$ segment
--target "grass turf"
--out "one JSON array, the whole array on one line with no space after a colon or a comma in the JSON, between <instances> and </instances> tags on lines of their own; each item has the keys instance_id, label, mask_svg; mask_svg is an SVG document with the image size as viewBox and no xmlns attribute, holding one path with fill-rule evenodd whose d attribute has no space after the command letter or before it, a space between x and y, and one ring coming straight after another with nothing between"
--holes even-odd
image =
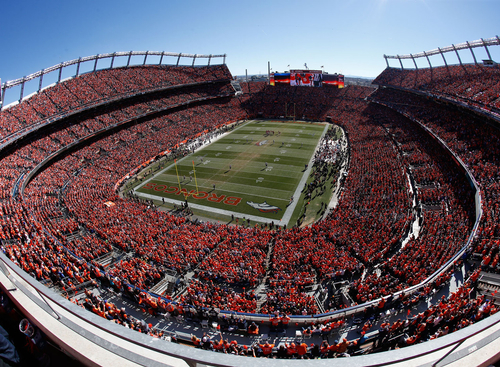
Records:
<instances>
[{"instance_id":1,"label":"grass turf","mask_svg":"<svg viewBox=\"0 0 500 367\"><path fill-rule=\"evenodd\" d=\"M217 209L228 211L236 216L251 215L278 221L282 218L289 203L304 175L305 166L310 160L325 128L325 124L297 123L285 123L277 121L250 121L218 140L158 172L154 176L137 187L136 194L148 194L154 196L156 200L171 200L182 201L203 206L206 211Z\"/></svg>"}]
</instances>

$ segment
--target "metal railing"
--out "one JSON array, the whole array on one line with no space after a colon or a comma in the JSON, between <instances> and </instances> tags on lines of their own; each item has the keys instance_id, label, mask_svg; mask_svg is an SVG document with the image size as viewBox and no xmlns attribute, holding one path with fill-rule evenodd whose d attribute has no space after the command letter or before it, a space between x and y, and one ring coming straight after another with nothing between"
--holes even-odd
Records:
<instances>
[{"instance_id":1,"label":"metal railing","mask_svg":"<svg viewBox=\"0 0 500 367\"><path fill-rule=\"evenodd\" d=\"M182 58L193 59L190 66L194 67L196 59L208 59L207 65L210 66L212 59L222 58L225 65L226 54L214 55L190 54L166 52L164 51L130 51L126 52L117 52L94 55L71 60L41 70L24 77L5 82L1 85L0 102L0 109L3 108L6 91L12 87L21 86L19 101L23 100L24 94L24 90L26 82L39 78L38 91L43 90L43 76L53 72L58 72L57 83L61 82L63 70L71 66L76 65L76 70L75 77L80 76L80 69L83 63L93 62L93 72L103 69L111 69L116 68L115 61L118 58L127 58L126 67L141 65L162 65L165 57L173 57L176 62L172 65L179 66ZM102 68L98 68L98 60L110 59L109 66ZM159 62L155 63L148 63L148 56L159 56ZM145 56L141 63L133 63L132 56Z\"/></svg>"},{"instance_id":2,"label":"metal railing","mask_svg":"<svg viewBox=\"0 0 500 367\"><path fill-rule=\"evenodd\" d=\"M459 60L460 65L463 65L458 51L460 50L469 49L472 55L475 64L478 64L476 56L473 50L475 48L484 47L488 56L489 60L491 60L491 55L487 46L493 46L500 45L500 39L498 35L496 37L468 42L468 41L458 44L435 49L414 54L400 55L389 56L384 54L384 58L388 68L389 66L389 59L394 59L399 61L401 69L404 69L402 62L403 59L409 59L413 60L415 68L418 69L415 59L425 57L431 69L433 67L428 56L441 55L445 65L447 66L448 64L445 57L445 53L454 52Z\"/></svg>"}]
</instances>

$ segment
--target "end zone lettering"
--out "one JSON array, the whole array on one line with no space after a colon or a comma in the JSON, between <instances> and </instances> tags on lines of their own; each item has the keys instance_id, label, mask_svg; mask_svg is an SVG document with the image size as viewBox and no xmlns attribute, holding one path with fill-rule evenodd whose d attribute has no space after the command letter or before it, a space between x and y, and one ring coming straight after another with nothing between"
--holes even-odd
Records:
<instances>
[{"instance_id":1,"label":"end zone lettering","mask_svg":"<svg viewBox=\"0 0 500 367\"><path fill-rule=\"evenodd\" d=\"M153 190L157 192L163 192L171 194L179 195L183 194L186 199L190 196L195 199L199 200L204 199L211 202L222 203L227 205L236 206L241 202L242 198L223 195L218 196L214 193L209 193L202 191L197 192L193 189L188 192L185 188L180 189L175 186L166 187L168 186L163 184L158 184L151 182L147 182L141 189Z\"/></svg>"}]
</instances>

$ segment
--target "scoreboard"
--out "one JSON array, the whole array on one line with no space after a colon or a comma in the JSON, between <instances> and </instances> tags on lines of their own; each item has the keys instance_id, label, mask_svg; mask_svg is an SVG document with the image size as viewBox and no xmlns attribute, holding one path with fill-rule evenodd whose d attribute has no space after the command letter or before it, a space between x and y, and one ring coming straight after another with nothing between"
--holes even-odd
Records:
<instances>
[{"instance_id":1,"label":"scoreboard","mask_svg":"<svg viewBox=\"0 0 500 367\"><path fill-rule=\"evenodd\" d=\"M312 87L333 86L339 88L344 88L344 76L340 74L324 74L322 70L291 70L287 73L275 73L271 74L270 81L270 85L282 85L299 86Z\"/></svg>"},{"instance_id":2,"label":"scoreboard","mask_svg":"<svg viewBox=\"0 0 500 367\"><path fill-rule=\"evenodd\" d=\"M290 70L290 86L306 86L310 87L314 86L317 87L321 86L322 76L322 70Z\"/></svg>"},{"instance_id":3,"label":"scoreboard","mask_svg":"<svg viewBox=\"0 0 500 367\"><path fill-rule=\"evenodd\" d=\"M337 88L343 88L344 86L344 75L340 74L324 74L323 77L323 85L326 85L337 86Z\"/></svg>"}]
</instances>

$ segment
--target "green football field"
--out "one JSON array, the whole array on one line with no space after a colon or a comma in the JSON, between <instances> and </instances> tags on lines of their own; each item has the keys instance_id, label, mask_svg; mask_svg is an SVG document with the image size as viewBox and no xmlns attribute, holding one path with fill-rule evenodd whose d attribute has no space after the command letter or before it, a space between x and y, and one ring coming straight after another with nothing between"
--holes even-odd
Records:
<instances>
[{"instance_id":1,"label":"green football field","mask_svg":"<svg viewBox=\"0 0 500 367\"><path fill-rule=\"evenodd\" d=\"M249 121L194 153L181 159L160 171L137 187L134 191L139 197L179 204L186 202L193 208L263 222L287 223L295 206L295 201L291 203L291 197L298 198L309 173L311 167L305 168L310 162L319 141L328 128L325 124L297 123L287 123L276 121Z\"/></svg>"}]
</instances>

